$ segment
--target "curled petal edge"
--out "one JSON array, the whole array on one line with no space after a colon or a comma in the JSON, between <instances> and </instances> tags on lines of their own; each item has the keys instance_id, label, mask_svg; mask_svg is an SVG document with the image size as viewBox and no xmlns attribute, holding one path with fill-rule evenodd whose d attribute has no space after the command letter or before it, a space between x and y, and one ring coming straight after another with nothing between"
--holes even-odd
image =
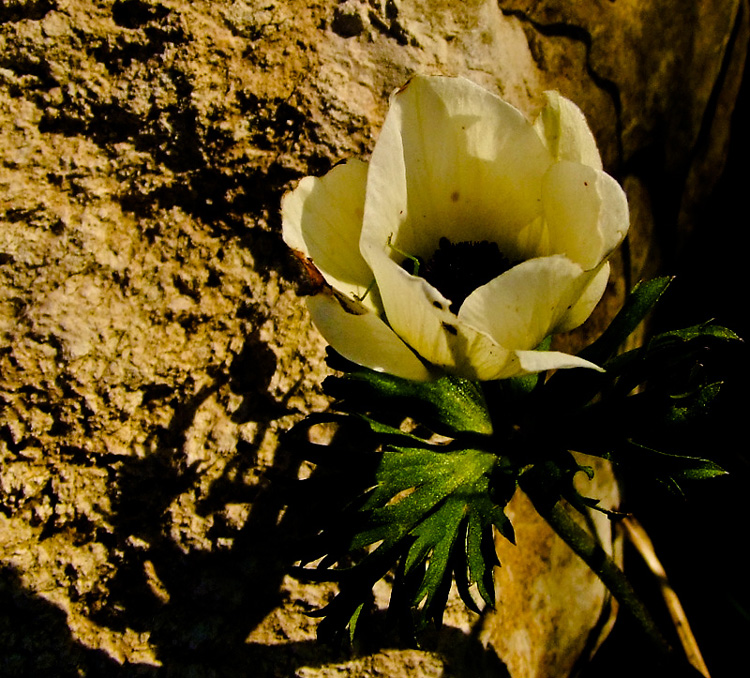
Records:
<instances>
[{"instance_id":1,"label":"curled petal edge","mask_svg":"<svg viewBox=\"0 0 750 678\"><path fill-rule=\"evenodd\" d=\"M595 273L583 271L580 266L561 255L526 260L472 292L463 303L458 315L461 321L493 338L498 344L517 351L530 350L541 343L545 336L558 331L558 326L578 301ZM575 319L583 319L581 307L575 315Z\"/></svg>"},{"instance_id":2,"label":"curled petal edge","mask_svg":"<svg viewBox=\"0 0 750 678\"><path fill-rule=\"evenodd\" d=\"M554 369L586 368L595 370L604 373L604 369L591 362L573 355L555 351L519 351L515 352L519 361L519 365L522 371L521 374L532 374Z\"/></svg>"},{"instance_id":3,"label":"curled petal edge","mask_svg":"<svg viewBox=\"0 0 750 678\"><path fill-rule=\"evenodd\" d=\"M535 129L556 160L568 160L576 162L580 162L598 170L602 169L601 158L593 135L583 114L578 106L555 91L546 91L544 94L547 102L534 123Z\"/></svg>"},{"instance_id":4,"label":"curled petal edge","mask_svg":"<svg viewBox=\"0 0 750 678\"><path fill-rule=\"evenodd\" d=\"M376 260L376 275L386 314L394 330L413 350L438 369L461 377L483 381L513 376L514 352L500 345L486 333L471 326L448 310L450 303L439 291L423 279L410 275L384 255Z\"/></svg>"},{"instance_id":5,"label":"curled petal edge","mask_svg":"<svg viewBox=\"0 0 750 678\"><path fill-rule=\"evenodd\" d=\"M608 258L625 237L629 226L629 217L626 196L619 184L610 176L583 164L561 161L549 168L544 179L543 205L549 236L550 253L562 253L588 271Z\"/></svg>"},{"instance_id":6,"label":"curled petal edge","mask_svg":"<svg viewBox=\"0 0 750 678\"><path fill-rule=\"evenodd\" d=\"M583 324L589 317L601 299L605 291L610 275L610 266L609 262L605 262L584 290L578 300L573 306L561 319L554 329L554 333L566 332L576 328Z\"/></svg>"},{"instance_id":7,"label":"curled petal edge","mask_svg":"<svg viewBox=\"0 0 750 678\"><path fill-rule=\"evenodd\" d=\"M307 306L314 323L327 342L346 359L370 369L417 381L426 381L436 377L381 318L363 306L335 294L319 294L307 298Z\"/></svg>"},{"instance_id":8,"label":"curled petal edge","mask_svg":"<svg viewBox=\"0 0 750 678\"><path fill-rule=\"evenodd\" d=\"M295 189L282 198L282 235L287 245L310 260L330 285L344 293L363 297L373 278L369 267L359 252L359 239L361 233L368 165L362 161L354 158L337 165L323 177L304 177Z\"/></svg>"}]
</instances>

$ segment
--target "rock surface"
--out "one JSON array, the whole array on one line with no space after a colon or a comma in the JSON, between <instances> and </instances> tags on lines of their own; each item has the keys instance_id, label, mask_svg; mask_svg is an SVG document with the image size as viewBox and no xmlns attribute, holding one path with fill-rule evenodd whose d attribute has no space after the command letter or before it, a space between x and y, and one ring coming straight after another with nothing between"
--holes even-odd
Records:
<instances>
[{"instance_id":1,"label":"rock surface","mask_svg":"<svg viewBox=\"0 0 750 678\"><path fill-rule=\"evenodd\" d=\"M679 255L681 242L722 168L747 42L747 7L739 0L650 3L643 0L539 1L335 0L0 0L0 625L0 675L99 675L418 676L497 676L501 665L479 636L500 648L508 619L478 622L456 606L431 650L385 649L375 640L352 659L316 646L314 620L305 614L326 602L331 588L302 584L284 575L294 522L283 513L285 488L305 469L277 449L279 434L304 414L327 406L321 390L323 347L294 292L297 274L279 237L278 201L300 176L323 173L340 158L369 154L386 110L388 94L415 72L465 75L533 114L545 89L557 88L587 113L608 167L629 192L634 223L608 297L595 318L567 344L577 347L600 330L632 281ZM554 624L530 641L530 651L500 650L514 676L521 666L547 666L540 650L561 653ZM594 590L584 628L596 623L603 593ZM569 666L580 647L575 646L560 665Z\"/></svg>"}]
</instances>

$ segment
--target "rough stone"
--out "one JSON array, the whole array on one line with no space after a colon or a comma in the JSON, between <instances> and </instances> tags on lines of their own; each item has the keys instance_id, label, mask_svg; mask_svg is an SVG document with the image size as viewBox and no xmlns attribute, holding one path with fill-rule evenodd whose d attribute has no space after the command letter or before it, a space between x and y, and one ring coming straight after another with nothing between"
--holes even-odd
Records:
<instances>
[{"instance_id":1,"label":"rough stone","mask_svg":"<svg viewBox=\"0 0 750 678\"><path fill-rule=\"evenodd\" d=\"M337 3L333 0L0 0L0 606L1 672L10 675L168 675L357 676L361 675L466 676L499 675L498 660L479 638L502 650L503 616L482 623L456 608L432 650L383 649L375 638L358 657L343 656L314 644L314 621L305 614L325 603L332 590L284 577L293 522L283 511L284 491L303 469L278 449L279 434L304 415L327 406L321 388L324 348L294 291L299 276L281 241L278 208L280 196L305 174L321 174L342 158L370 153L387 108L388 94L416 72L465 75L533 115L545 89L555 88L578 103L591 121L607 166L628 190L634 223L603 308L567 345L579 346L600 330L634 280L679 253L679 244L722 168L747 41L746 6L738 0L650 3L643 0L570 2L408 0ZM580 647L556 641L560 626L551 625L530 640L527 653L503 656L514 675L533 675L556 653L561 676ZM603 592L592 589L593 608L601 608ZM580 621L588 629L599 613Z\"/></svg>"}]
</instances>

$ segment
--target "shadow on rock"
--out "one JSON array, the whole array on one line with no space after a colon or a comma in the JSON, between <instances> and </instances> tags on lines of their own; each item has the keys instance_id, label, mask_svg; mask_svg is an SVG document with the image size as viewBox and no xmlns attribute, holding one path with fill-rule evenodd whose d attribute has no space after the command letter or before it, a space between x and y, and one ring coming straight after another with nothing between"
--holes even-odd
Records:
<instances>
[{"instance_id":1,"label":"shadow on rock","mask_svg":"<svg viewBox=\"0 0 750 678\"><path fill-rule=\"evenodd\" d=\"M147 633L161 667L159 676L292 676L301 667L364 661L348 650L336 650L306 639L267 645L247 640L270 613L288 603L282 583L298 555L297 551L315 529L309 505L300 491L298 477L302 461L283 445L277 450L271 467L258 468L258 448L270 423L288 412L286 403L273 401L266 393L275 369L273 352L250 337L229 371L180 407L167 430L163 431L154 450L144 458L126 460L118 472L113 519L120 560L110 586L106 606L96 614L96 622L117 630L131 629ZM203 402L227 386L244 401L235 414L235 423L251 420L259 426L253 443L241 442L221 476L195 497L200 475L195 467L186 466L182 450L190 428ZM451 676L499 676L499 660L476 639L447 627L434 637L432 650L447 663ZM221 525L208 530L208 542L177 543L175 529L191 534L192 525L176 525L170 507L186 496L194 503L193 512L184 514L196 520L217 515L230 503L249 505L248 517L229 539L221 540ZM390 641L377 633L362 650L374 654Z\"/></svg>"},{"instance_id":2,"label":"shadow on rock","mask_svg":"<svg viewBox=\"0 0 750 678\"><path fill-rule=\"evenodd\" d=\"M77 642L70 633L65 612L53 604L25 590L18 575L11 567L1 567L0 572L0 675L19 678L27 676L52 676L59 678L86 676L109 676L120 678L157 676L158 668L146 665L121 665L103 651L90 649Z\"/></svg>"}]
</instances>

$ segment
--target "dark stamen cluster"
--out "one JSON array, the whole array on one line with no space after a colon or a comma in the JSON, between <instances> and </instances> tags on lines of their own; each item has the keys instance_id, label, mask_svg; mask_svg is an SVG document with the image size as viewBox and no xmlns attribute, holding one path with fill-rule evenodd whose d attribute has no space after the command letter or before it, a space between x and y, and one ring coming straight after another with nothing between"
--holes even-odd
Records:
<instances>
[{"instance_id":1,"label":"dark stamen cluster","mask_svg":"<svg viewBox=\"0 0 750 678\"><path fill-rule=\"evenodd\" d=\"M439 246L432 256L419 269L419 275L436 288L452 302L450 308L452 312L456 313L467 296L473 291L511 268L514 264L503 255L496 243L486 241L453 243L444 237L439 240Z\"/></svg>"}]
</instances>

